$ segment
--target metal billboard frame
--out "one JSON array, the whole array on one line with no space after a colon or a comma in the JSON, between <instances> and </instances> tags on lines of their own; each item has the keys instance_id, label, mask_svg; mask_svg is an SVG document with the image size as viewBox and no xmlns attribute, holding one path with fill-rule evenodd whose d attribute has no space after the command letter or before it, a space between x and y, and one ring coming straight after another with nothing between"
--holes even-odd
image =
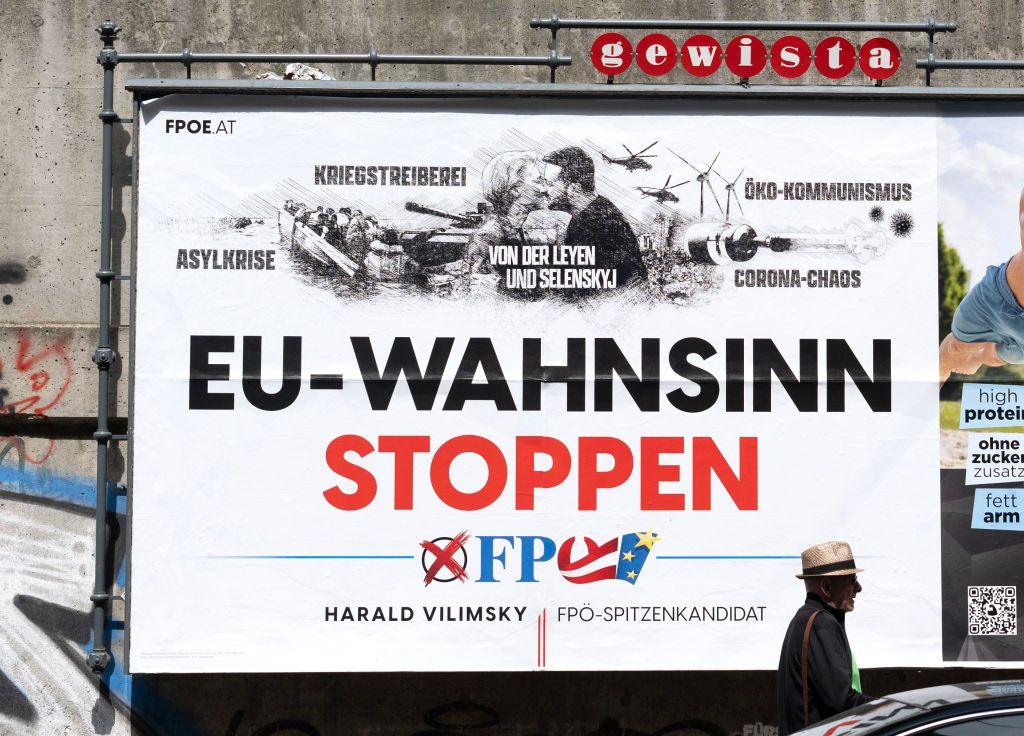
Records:
<instances>
[{"instance_id":1,"label":"metal billboard frame","mask_svg":"<svg viewBox=\"0 0 1024 736\"><path fill-rule=\"evenodd\" d=\"M102 108L98 116L103 126L101 164L100 266L96 274L100 286L98 342L92 357L98 368L97 428L91 437L97 444L94 583L92 595L92 648L86 657L89 668L99 675L114 665L109 634L112 602L123 597L112 595L113 577L105 565L113 539L108 532L110 499L121 493L128 496L128 543L125 554L130 567L131 462L128 466L128 483L114 486L108 480L108 452L111 441L126 442L130 444L133 431L133 366L129 365L128 433L113 434L110 427L110 372L120 357L111 343L111 306L113 281L131 281L129 352L134 359L135 315L134 273L137 242L138 148L140 104L143 100L170 94L308 95L357 99L502 98L593 100L601 99L770 101L827 100L841 104L945 101L1024 102L1024 87L931 87L931 72L940 69L1024 69L1024 60L943 60L934 58L934 34L955 32L958 24L928 20L922 23L878 22L727 21L608 19L560 19L554 14L546 19L531 19L530 26L551 31L549 54L530 56L380 54L373 48L366 54L201 53L185 49L176 53L118 53L114 44L121 29L112 21L104 21L97 30L103 45L97 60L103 70ZM561 55L556 42L559 29L615 29L736 30L854 32L864 31L926 33L928 37L928 58L916 60L916 67L925 71L925 86L749 84L746 78L735 84L656 84L556 83L556 69L572 64L571 57ZM353 64L369 66L370 82L338 81L192 79L192 65L223 62ZM536 66L550 69L549 83L377 82L377 69L381 64ZM129 234L131 273L119 273L112 269L112 182L114 125L132 125L131 160L131 220ZM132 78L124 87L133 94L133 116L125 119L114 110L114 73L121 63L177 64L184 67L186 78Z\"/></svg>"}]
</instances>

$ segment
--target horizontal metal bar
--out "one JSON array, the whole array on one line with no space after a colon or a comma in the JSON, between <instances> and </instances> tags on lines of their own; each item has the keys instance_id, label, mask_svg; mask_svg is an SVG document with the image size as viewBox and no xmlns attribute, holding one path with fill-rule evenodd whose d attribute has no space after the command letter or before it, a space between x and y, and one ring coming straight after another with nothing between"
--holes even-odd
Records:
<instances>
[{"instance_id":1,"label":"horizontal metal bar","mask_svg":"<svg viewBox=\"0 0 1024 736\"><path fill-rule=\"evenodd\" d=\"M1024 70L1024 60L965 59L917 59L916 68L929 70L946 69L977 70L993 69L1002 70Z\"/></svg>"},{"instance_id":2,"label":"horizontal metal bar","mask_svg":"<svg viewBox=\"0 0 1024 736\"><path fill-rule=\"evenodd\" d=\"M957 22L939 22L935 21L915 22L829 21L708 20L656 19L588 19L560 18L554 16L547 18L534 18L529 22L532 28L563 29L615 29L619 30L638 29L705 30L824 31L924 32L929 33L955 32L958 26Z\"/></svg>"},{"instance_id":3,"label":"horizontal metal bar","mask_svg":"<svg viewBox=\"0 0 1024 736\"><path fill-rule=\"evenodd\" d=\"M184 64L238 62L247 63L286 63L365 64L369 65L398 64L422 65L429 64L458 65L553 66L567 66L571 64L571 57L546 55L540 56L449 55L374 54L242 53L209 53L188 51L172 53L145 53L127 52L118 55L118 63L173 63Z\"/></svg>"},{"instance_id":4,"label":"horizontal metal bar","mask_svg":"<svg viewBox=\"0 0 1024 736\"><path fill-rule=\"evenodd\" d=\"M119 594L99 593L95 593L90 596L90 598L93 602L116 601L123 601L125 600L124 596Z\"/></svg>"},{"instance_id":5,"label":"horizontal metal bar","mask_svg":"<svg viewBox=\"0 0 1024 736\"><path fill-rule=\"evenodd\" d=\"M375 82L274 80L160 79L128 79L126 88L145 97L176 93L214 94L331 95L342 97L381 98L454 97L515 98L558 98L575 99L628 98L657 100L687 98L764 100L769 99L895 100L920 101L951 100L1024 100L1024 88L920 87L885 87L842 85L713 85L637 84L493 83Z\"/></svg>"},{"instance_id":6,"label":"horizontal metal bar","mask_svg":"<svg viewBox=\"0 0 1024 736\"><path fill-rule=\"evenodd\" d=\"M238 62L254 63L263 62L304 62L308 61L323 63L369 63L369 54L293 54L271 53L264 54L254 53L206 53L190 51L188 54L181 52L160 53L128 52L118 54L118 63L131 62L162 63L205 63Z\"/></svg>"},{"instance_id":7,"label":"horizontal metal bar","mask_svg":"<svg viewBox=\"0 0 1024 736\"><path fill-rule=\"evenodd\" d=\"M97 429L97 420L96 416L86 417L73 417L67 416L53 417L31 414L0 414L0 436L8 437L12 436L61 440L66 439L94 439L94 433ZM114 432L127 433L127 417L109 417L108 429Z\"/></svg>"}]
</instances>

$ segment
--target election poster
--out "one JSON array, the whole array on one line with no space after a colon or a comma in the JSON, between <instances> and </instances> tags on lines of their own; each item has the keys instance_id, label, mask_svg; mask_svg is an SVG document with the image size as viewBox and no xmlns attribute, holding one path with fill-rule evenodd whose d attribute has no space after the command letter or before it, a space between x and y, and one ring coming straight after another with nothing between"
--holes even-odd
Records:
<instances>
[{"instance_id":1,"label":"election poster","mask_svg":"<svg viewBox=\"0 0 1024 736\"><path fill-rule=\"evenodd\" d=\"M943 659L948 663L1003 663L1024 661L1017 599L1024 583L1024 520L1024 331L1024 289L1022 251L1024 244L1024 109L1016 106L978 104L945 104L938 119L939 234L941 487L943 593Z\"/></svg>"},{"instance_id":2,"label":"election poster","mask_svg":"<svg viewBox=\"0 0 1024 736\"><path fill-rule=\"evenodd\" d=\"M130 479L129 667L134 672L775 669L786 625L804 598L800 552L826 539L850 542L864 588L846 625L860 667L935 666L943 660L943 530L940 512L937 284L937 118L933 107L626 100L365 99L175 94L140 104Z\"/></svg>"}]
</instances>

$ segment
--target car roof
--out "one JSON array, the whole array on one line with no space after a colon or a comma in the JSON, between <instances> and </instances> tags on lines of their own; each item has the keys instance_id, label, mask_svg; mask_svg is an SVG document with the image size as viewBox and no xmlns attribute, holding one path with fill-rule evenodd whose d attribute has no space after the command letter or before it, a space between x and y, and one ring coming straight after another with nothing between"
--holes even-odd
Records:
<instances>
[{"instance_id":1,"label":"car roof","mask_svg":"<svg viewBox=\"0 0 1024 736\"><path fill-rule=\"evenodd\" d=\"M874 733L912 718L926 716L954 706L961 706L954 710L972 710L987 703L994 705L1011 697L1024 703L1024 680L1003 680L944 685L892 694L847 711L798 733L802 736L857 736Z\"/></svg>"},{"instance_id":2,"label":"car roof","mask_svg":"<svg viewBox=\"0 0 1024 736\"><path fill-rule=\"evenodd\" d=\"M939 686L907 691L886 696L886 698L911 704L924 709L933 709L955 703L1024 695L1024 680L1014 680L984 681Z\"/></svg>"}]
</instances>

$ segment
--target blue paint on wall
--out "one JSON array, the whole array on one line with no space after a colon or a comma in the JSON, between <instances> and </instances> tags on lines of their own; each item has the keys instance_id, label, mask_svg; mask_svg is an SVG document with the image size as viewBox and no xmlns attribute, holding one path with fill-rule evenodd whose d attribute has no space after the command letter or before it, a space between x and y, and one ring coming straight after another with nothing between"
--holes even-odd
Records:
<instances>
[{"instance_id":1,"label":"blue paint on wall","mask_svg":"<svg viewBox=\"0 0 1024 736\"><path fill-rule=\"evenodd\" d=\"M33 497L65 502L89 508L95 508L96 500L95 481L57 474L44 469L21 469L12 465L0 466L0 487L7 491L24 494Z\"/></svg>"}]
</instances>

